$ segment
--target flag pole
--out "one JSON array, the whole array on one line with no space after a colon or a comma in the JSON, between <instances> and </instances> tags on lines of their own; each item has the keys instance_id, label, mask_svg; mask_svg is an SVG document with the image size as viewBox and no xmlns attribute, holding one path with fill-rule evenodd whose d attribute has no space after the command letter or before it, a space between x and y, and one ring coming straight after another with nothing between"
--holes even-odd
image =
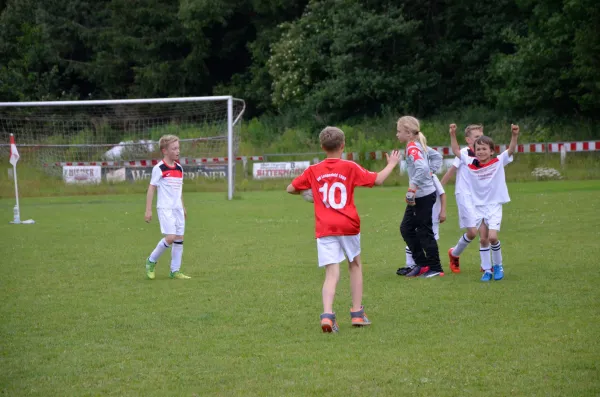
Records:
<instances>
[{"instance_id":1,"label":"flag pole","mask_svg":"<svg viewBox=\"0 0 600 397\"><path fill-rule=\"evenodd\" d=\"M20 209L19 200L18 187L17 174L16 165L17 164L13 165L14 184L15 186L15 195L16 201L17 215L19 216L18 220L20 221Z\"/></svg>"},{"instance_id":2,"label":"flag pole","mask_svg":"<svg viewBox=\"0 0 600 397\"><path fill-rule=\"evenodd\" d=\"M19 159L19 155L16 146L13 134L11 132L10 137L10 143L11 147L10 154L10 162L13 167L13 173L15 188L15 193L16 205L14 213L13 223L17 224L21 223L20 216L20 209L18 189L17 171L16 166Z\"/></svg>"}]
</instances>

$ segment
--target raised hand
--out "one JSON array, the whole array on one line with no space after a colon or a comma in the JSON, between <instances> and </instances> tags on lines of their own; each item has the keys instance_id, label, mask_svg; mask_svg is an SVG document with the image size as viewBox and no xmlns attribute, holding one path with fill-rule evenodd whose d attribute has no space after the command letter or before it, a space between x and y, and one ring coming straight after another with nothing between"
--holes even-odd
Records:
<instances>
[{"instance_id":1,"label":"raised hand","mask_svg":"<svg viewBox=\"0 0 600 397\"><path fill-rule=\"evenodd\" d=\"M451 136L455 136L456 135L456 131L457 127L456 124L452 123L454 124L450 124L449 129L449 130Z\"/></svg>"},{"instance_id":2,"label":"raised hand","mask_svg":"<svg viewBox=\"0 0 600 397\"><path fill-rule=\"evenodd\" d=\"M401 155L399 150L393 150L389 156L387 152L385 153L386 159L388 164L397 165L400 161Z\"/></svg>"},{"instance_id":3,"label":"raised hand","mask_svg":"<svg viewBox=\"0 0 600 397\"><path fill-rule=\"evenodd\" d=\"M511 124L511 129L512 135L518 136L520 131L520 129L518 125Z\"/></svg>"}]
</instances>

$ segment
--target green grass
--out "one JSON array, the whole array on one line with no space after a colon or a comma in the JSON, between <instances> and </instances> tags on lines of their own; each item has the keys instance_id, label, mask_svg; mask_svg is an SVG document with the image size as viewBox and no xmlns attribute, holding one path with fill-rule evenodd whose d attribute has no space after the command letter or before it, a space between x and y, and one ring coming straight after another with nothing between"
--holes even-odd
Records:
<instances>
[{"instance_id":1,"label":"green grass","mask_svg":"<svg viewBox=\"0 0 600 397\"><path fill-rule=\"evenodd\" d=\"M32 198L22 199L22 217L36 219L36 225L9 225L13 200L0 200L2 247L0 292L0 395L15 396L249 396L367 395L470 396L595 396L599 394L600 314L598 226L600 222L600 181L510 183L511 202L505 206L501 235L506 275L504 281L481 284L476 243L467 249L462 259L463 273L430 280L406 279L394 275L404 260L404 246L397 229L403 211L402 188L393 187L358 190L356 201L362 220L362 241L365 278L365 306L373 324L369 329L351 329L348 311L350 304L347 271L343 271L335 304L341 329L338 335L321 334L318 319L321 309L320 291L324 275L316 264L312 208L301 199L281 192L245 192L239 201L226 202L222 193L184 193L189 214L182 270L194 278L187 281L168 279L168 252L158 263L156 281L144 280L143 262L160 237L157 223L143 223L144 195ZM454 198L449 197L448 221L441 226L440 250L443 254L460 237Z\"/></svg>"}]
</instances>

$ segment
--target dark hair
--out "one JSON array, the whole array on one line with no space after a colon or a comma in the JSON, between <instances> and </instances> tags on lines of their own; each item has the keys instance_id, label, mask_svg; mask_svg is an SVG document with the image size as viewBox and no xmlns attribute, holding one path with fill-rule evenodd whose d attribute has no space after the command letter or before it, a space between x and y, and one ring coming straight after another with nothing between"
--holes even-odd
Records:
<instances>
[{"instance_id":1,"label":"dark hair","mask_svg":"<svg viewBox=\"0 0 600 397\"><path fill-rule=\"evenodd\" d=\"M489 146L492 153L496 152L495 151L495 146L494 142L491 137L486 136L482 136L474 142L474 150L476 150L477 145L485 145Z\"/></svg>"}]
</instances>

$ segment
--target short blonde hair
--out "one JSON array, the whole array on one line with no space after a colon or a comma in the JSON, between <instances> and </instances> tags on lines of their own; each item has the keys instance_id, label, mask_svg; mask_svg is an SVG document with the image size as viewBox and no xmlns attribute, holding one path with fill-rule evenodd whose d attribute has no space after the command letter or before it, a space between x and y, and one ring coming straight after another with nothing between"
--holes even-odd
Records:
<instances>
[{"instance_id":1,"label":"short blonde hair","mask_svg":"<svg viewBox=\"0 0 600 397\"><path fill-rule=\"evenodd\" d=\"M397 124L398 128L402 128L411 134L417 136L418 139L424 151L427 151L427 140L423 133L420 130L420 123L418 119L412 116L403 116L398 119Z\"/></svg>"},{"instance_id":2,"label":"short blonde hair","mask_svg":"<svg viewBox=\"0 0 600 397\"><path fill-rule=\"evenodd\" d=\"M328 126L320 132L319 137L320 143L324 150L329 152L334 151L340 149L345 142L345 134L340 128Z\"/></svg>"},{"instance_id":3,"label":"short blonde hair","mask_svg":"<svg viewBox=\"0 0 600 397\"><path fill-rule=\"evenodd\" d=\"M483 132L483 125L477 124L470 124L472 125L468 125L465 129L465 136L468 137L469 137L472 131L475 130L481 130L482 134Z\"/></svg>"},{"instance_id":4,"label":"short blonde hair","mask_svg":"<svg viewBox=\"0 0 600 397\"><path fill-rule=\"evenodd\" d=\"M168 147L171 143L178 142L179 140L178 136L172 135L165 135L160 138L159 142L159 146L161 151L168 148Z\"/></svg>"}]
</instances>

